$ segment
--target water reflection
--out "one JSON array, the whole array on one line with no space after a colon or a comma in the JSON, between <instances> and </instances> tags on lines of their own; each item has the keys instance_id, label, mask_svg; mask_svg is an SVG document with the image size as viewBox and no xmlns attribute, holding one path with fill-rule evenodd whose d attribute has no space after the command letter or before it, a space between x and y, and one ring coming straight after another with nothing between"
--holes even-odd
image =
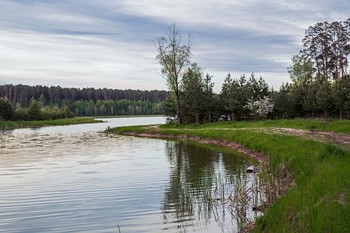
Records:
<instances>
[{"instance_id":1,"label":"water reflection","mask_svg":"<svg viewBox=\"0 0 350 233\"><path fill-rule=\"evenodd\" d=\"M173 228L178 230L178 232L197 231L206 232L237 232L236 220L225 203L217 201L232 192L235 181L247 178L243 168L246 166L246 161L239 156L235 156L226 152L218 152L207 146L199 146L195 144L179 141L168 141L166 144L166 154L171 165L169 180L169 184L164 193L164 200L162 208L164 224L169 228Z\"/></svg>"},{"instance_id":2,"label":"water reflection","mask_svg":"<svg viewBox=\"0 0 350 233\"><path fill-rule=\"evenodd\" d=\"M244 158L225 151L220 148L180 141L170 141L110 135L99 132L102 124L77 126L49 127L33 130L29 129L6 131L1 135L0 164L0 232L116 232L119 224L122 233L133 232L237 232L240 222L235 219L227 200L238 183L252 182L244 170L248 164ZM108 119L112 124L138 124L152 120L162 122L162 118L148 119ZM250 216L248 210L246 215Z\"/></svg>"}]
</instances>

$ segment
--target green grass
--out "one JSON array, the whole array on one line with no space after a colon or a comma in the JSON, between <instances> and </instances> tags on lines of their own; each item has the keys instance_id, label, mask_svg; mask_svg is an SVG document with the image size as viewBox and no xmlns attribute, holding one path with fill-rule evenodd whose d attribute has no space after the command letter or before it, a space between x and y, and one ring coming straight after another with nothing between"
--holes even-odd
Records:
<instances>
[{"instance_id":1,"label":"green grass","mask_svg":"<svg viewBox=\"0 0 350 233\"><path fill-rule=\"evenodd\" d=\"M304 139L291 136L268 134L247 129L237 129L241 128L266 127L286 127L323 130L345 133L349 133L349 121L334 121L325 123L318 120L303 120L299 119L291 121L286 120L253 122L217 123L202 125L181 126L169 125L163 126L159 129L141 127L126 127L110 130L121 134L129 131L138 132L149 132L174 135L185 135L219 139L237 142L249 148L269 155L274 164L285 163L292 172L296 185L284 196L276 201L267 211L264 216L259 218L254 232L350 232L350 153L334 145ZM236 130L220 130L220 128L236 128Z\"/></svg>"},{"instance_id":2,"label":"green grass","mask_svg":"<svg viewBox=\"0 0 350 233\"><path fill-rule=\"evenodd\" d=\"M325 121L322 119L295 119L291 120L285 119L275 120L251 121L243 121L223 122L219 122L207 124L199 125L183 125L169 124L160 126L163 128L190 128L194 129L203 128L236 128L234 129L243 128L254 128L267 127L290 128L303 129L307 130L330 131L341 133L350 134L350 120L335 120Z\"/></svg>"},{"instance_id":3,"label":"green grass","mask_svg":"<svg viewBox=\"0 0 350 233\"><path fill-rule=\"evenodd\" d=\"M0 121L0 129L5 130L9 129L24 128L34 128L46 126L51 126L66 125L77 124L94 123L103 122L101 121L93 119L95 118L85 117L79 117L77 118L70 118L54 120L50 120L32 121Z\"/></svg>"}]
</instances>

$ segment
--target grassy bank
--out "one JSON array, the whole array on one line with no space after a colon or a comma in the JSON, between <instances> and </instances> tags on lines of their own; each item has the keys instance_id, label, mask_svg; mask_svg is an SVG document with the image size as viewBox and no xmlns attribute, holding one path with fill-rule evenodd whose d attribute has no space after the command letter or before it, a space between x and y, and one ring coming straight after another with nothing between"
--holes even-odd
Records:
<instances>
[{"instance_id":1,"label":"grassy bank","mask_svg":"<svg viewBox=\"0 0 350 233\"><path fill-rule=\"evenodd\" d=\"M93 119L95 118L85 117L78 117L76 118L70 118L54 120L50 120L32 121L0 121L0 129L5 130L9 129L24 128L34 128L46 126L51 126L66 125L77 124L94 123L103 122L101 121Z\"/></svg>"},{"instance_id":2,"label":"grassy bank","mask_svg":"<svg viewBox=\"0 0 350 233\"><path fill-rule=\"evenodd\" d=\"M285 163L292 173L296 184L288 193L274 203L267 211L264 216L258 219L254 232L349 232L350 226L350 153L332 144L317 142L291 136L270 134L250 130L249 128L262 127L284 127L325 130L347 133L347 121L324 122L315 120L303 120L287 121L282 121L243 122L233 123L218 123L196 126L180 126L169 125L158 128L152 127L128 127L112 129L111 132L123 134L131 131L141 133L156 133L162 135L183 135L219 139L239 143L250 149L269 155L273 164ZM236 130L226 130L231 127Z\"/></svg>"},{"instance_id":3,"label":"grassy bank","mask_svg":"<svg viewBox=\"0 0 350 233\"><path fill-rule=\"evenodd\" d=\"M230 128L234 129L245 128L291 128L308 130L327 131L333 132L340 133L350 134L350 120L332 120L326 121L322 119L295 119L291 120L285 119L281 119L279 120L250 121L217 122L213 123L200 125L184 125L168 124L160 127L165 128L188 128L195 129L202 128L206 129L211 128Z\"/></svg>"}]
</instances>

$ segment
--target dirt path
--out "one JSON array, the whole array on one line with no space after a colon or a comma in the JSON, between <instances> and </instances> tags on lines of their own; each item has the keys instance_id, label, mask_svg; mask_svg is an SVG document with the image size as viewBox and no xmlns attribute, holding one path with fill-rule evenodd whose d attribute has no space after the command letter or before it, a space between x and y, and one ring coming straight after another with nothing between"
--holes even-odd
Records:
<instances>
[{"instance_id":1,"label":"dirt path","mask_svg":"<svg viewBox=\"0 0 350 233\"><path fill-rule=\"evenodd\" d=\"M224 130L250 130L267 133L273 134L277 134L295 136L310 140L322 142L327 142L335 144L340 146L350 151L350 135L332 132L309 130L289 128L275 128L261 127L259 128L209 128L207 129ZM159 129L159 125L153 125L146 128L155 129ZM205 127L199 130L207 130ZM176 128L171 130L177 130Z\"/></svg>"},{"instance_id":2,"label":"dirt path","mask_svg":"<svg viewBox=\"0 0 350 233\"><path fill-rule=\"evenodd\" d=\"M262 132L272 134L288 135L293 136L300 137L309 140L332 143L350 151L350 135L332 132L323 131L309 130L298 129L290 128L278 128L260 127L258 128L211 128L209 129L222 130L249 130L258 132ZM206 130L205 128L201 130Z\"/></svg>"},{"instance_id":3,"label":"dirt path","mask_svg":"<svg viewBox=\"0 0 350 233\"><path fill-rule=\"evenodd\" d=\"M332 132L319 131L309 130L296 129L290 128L258 128L254 130L268 133L277 134L288 135L300 137L310 140L312 140L322 142L327 142L338 145L345 149L350 150L350 135L343 134Z\"/></svg>"}]
</instances>

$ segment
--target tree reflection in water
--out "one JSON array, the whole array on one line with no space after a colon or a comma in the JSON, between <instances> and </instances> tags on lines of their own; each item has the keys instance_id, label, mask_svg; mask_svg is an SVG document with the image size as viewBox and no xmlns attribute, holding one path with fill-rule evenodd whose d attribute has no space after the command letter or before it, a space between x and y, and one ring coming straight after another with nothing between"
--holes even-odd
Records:
<instances>
[{"instance_id":1,"label":"tree reflection in water","mask_svg":"<svg viewBox=\"0 0 350 233\"><path fill-rule=\"evenodd\" d=\"M246 184L250 183L250 175L247 175L244 168L249 164L242 156L232 154L210 146L180 141L168 141L166 145L166 153L172 167L170 172L169 185L166 187L164 199L162 206L163 219L165 226L164 230L176 229L176 232L200 231L219 232L235 232L239 231L239 227L243 226L242 219L240 219L233 213L232 202L228 202L227 199L236 190L234 186L239 187L239 184ZM243 221L249 221L254 217L248 206L243 206L244 211L242 214L247 217Z\"/></svg>"}]
</instances>

